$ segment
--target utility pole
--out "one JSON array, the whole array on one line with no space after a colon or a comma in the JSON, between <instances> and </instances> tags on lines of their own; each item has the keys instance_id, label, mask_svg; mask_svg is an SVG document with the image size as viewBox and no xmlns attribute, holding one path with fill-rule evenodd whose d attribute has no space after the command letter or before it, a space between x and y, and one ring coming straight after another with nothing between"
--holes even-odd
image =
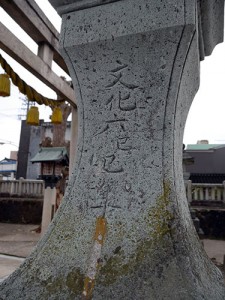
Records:
<instances>
[{"instance_id":1,"label":"utility pole","mask_svg":"<svg viewBox=\"0 0 225 300\"><path fill-rule=\"evenodd\" d=\"M27 118L26 117L30 107L36 103L33 101L29 101L27 97L25 96L21 96L23 97L19 97L19 98L22 102L20 110L22 112L18 114L18 118L19 120L23 120Z\"/></svg>"}]
</instances>

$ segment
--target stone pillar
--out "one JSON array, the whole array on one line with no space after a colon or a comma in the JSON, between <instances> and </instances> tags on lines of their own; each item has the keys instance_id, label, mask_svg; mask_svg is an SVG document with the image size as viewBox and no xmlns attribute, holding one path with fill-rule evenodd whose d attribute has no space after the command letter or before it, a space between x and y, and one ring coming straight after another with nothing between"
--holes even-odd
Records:
<instances>
[{"instance_id":1,"label":"stone pillar","mask_svg":"<svg viewBox=\"0 0 225 300\"><path fill-rule=\"evenodd\" d=\"M57 188L48 186L45 188L44 195L43 205L42 216L41 231L41 235L44 235L50 223L55 212L56 200L56 189Z\"/></svg>"},{"instance_id":2,"label":"stone pillar","mask_svg":"<svg viewBox=\"0 0 225 300\"><path fill-rule=\"evenodd\" d=\"M61 42L64 58L70 70L78 104L78 143L74 173L71 177L63 202L45 235L29 258L11 277L2 284L0 294L3 299L123 299L174 300L193 299L222 300L225 296L224 282L221 273L208 258L193 227L186 197L182 171L182 141L185 122L192 100L198 88L199 78L199 58L196 1L192 0L183 1L177 0L166 1L144 0L104 1L100 0L80 1L69 0L65 1L53 0L51 1L63 14L63 25L61 35Z\"/></svg>"}]
</instances>

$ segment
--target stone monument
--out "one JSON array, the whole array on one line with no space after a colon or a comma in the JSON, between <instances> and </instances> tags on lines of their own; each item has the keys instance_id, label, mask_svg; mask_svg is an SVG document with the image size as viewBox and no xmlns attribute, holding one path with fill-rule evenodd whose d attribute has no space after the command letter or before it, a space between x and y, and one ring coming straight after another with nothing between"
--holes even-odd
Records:
<instances>
[{"instance_id":1,"label":"stone monument","mask_svg":"<svg viewBox=\"0 0 225 300\"><path fill-rule=\"evenodd\" d=\"M225 288L221 273L208 258L194 229L188 208L182 174L182 160L183 134L186 118L193 99L199 87L199 64L205 55L210 55L215 45L223 40L223 22L224 0L138 0L50 0L62 17L61 50L70 71L78 104L79 122L77 156L74 172L69 183L64 200L48 230L31 255L18 270L2 283L0 290L0 299L14 300L47 299L105 299L188 300L225 300Z\"/></svg>"}]
</instances>

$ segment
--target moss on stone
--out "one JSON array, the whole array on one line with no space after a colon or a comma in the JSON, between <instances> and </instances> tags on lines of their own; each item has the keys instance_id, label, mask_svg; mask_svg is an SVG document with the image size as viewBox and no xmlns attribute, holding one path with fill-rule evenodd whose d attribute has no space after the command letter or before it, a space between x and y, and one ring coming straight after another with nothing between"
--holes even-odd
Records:
<instances>
[{"instance_id":1,"label":"moss on stone","mask_svg":"<svg viewBox=\"0 0 225 300\"><path fill-rule=\"evenodd\" d=\"M173 215L169 209L169 199L171 191L169 183L164 183L163 188L163 194L159 196L154 207L149 210L151 211L147 214L146 221L148 223L150 230L150 235L148 239L144 239L138 244L135 252L128 257L125 257L124 251L120 250L118 252L119 246L114 251L114 255L107 259L105 263L99 271L98 281L107 286L113 283L121 277L125 276L134 271L147 258L151 260L155 254L154 250L159 248L161 244L165 243L164 237L171 234L171 223L174 218Z\"/></svg>"},{"instance_id":2,"label":"moss on stone","mask_svg":"<svg viewBox=\"0 0 225 300\"><path fill-rule=\"evenodd\" d=\"M46 286L46 290L51 294L54 294L63 289L64 283L64 278L60 277L58 277L54 279L51 278L49 279L45 282Z\"/></svg>"},{"instance_id":3,"label":"moss on stone","mask_svg":"<svg viewBox=\"0 0 225 300\"><path fill-rule=\"evenodd\" d=\"M101 280L100 280L103 284L107 285L111 284L116 281L119 276L122 276L127 274L129 270L130 266L129 267L130 261L127 262L129 263L123 263L125 260L124 252L122 251L117 251L116 254L109 258L99 271L99 276L100 274Z\"/></svg>"},{"instance_id":4,"label":"moss on stone","mask_svg":"<svg viewBox=\"0 0 225 300\"><path fill-rule=\"evenodd\" d=\"M169 183L164 183L163 188L163 193L157 198L155 206L150 209L145 218L149 231L149 238L146 238L139 242L135 252L126 257L126 255L120 246L117 247L110 258L106 259L99 271L96 280L96 285L101 284L107 286L112 284L121 278L129 275L139 268L141 264L147 261L154 261L155 251L167 241L163 238L171 233L171 223L174 218L169 208L170 203L169 199L171 191ZM66 279L58 278L47 285L47 288L50 293L55 293L60 289L62 289L64 284L66 283L67 288L72 292L75 297L82 294L84 286L85 276L81 274L79 270L74 270L67 275Z\"/></svg>"},{"instance_id":5,"label":"moss on stone","mask_svg":"<svg viewBox=\"0 0 225 300\"><path fill-rule=\"evenodd\" d=\"M69 290L69 291L73 293L74 296L80 295L82 293L84 282L84 277L79 270L74 269L74 270L69 273L68 273L67 277L61 276L58 277L54 279L52 277L48 279L45 283L46 289L50 295L52 295L56 294L60 291L66 288L65 287L66 285Z\"/></svg>"},{"instance_id":6,"label":"moss on stone","mask_svg":"<svg viewBox=\"0 0 225 300\"><path fill-rule=\"evenodd\" d=\"M173 215L169 209L170 200L169 199L171 191L170 184L164 182L163 187L163 191L162 195L160 195L156 201L156 205L152 208L148 214L148 223L150 227L152 240L153 239L155 241L159 239L165 235L169 233L170 235L171 231L171 222L173 221L174 217Z\"/></svg>"},{"instance_id":7,"label":"moss on stone","mask_svg":"<svg viewBox=\"0 0 225 300\"><path fill-rule=\"evenodd\" d=\"M79 270L74 270L68 274L66 280L66 284L67 286L74 294L75 295L81 294L83 290L84 282L84 275L81 274Z\"/></svg>"}]
</instances>

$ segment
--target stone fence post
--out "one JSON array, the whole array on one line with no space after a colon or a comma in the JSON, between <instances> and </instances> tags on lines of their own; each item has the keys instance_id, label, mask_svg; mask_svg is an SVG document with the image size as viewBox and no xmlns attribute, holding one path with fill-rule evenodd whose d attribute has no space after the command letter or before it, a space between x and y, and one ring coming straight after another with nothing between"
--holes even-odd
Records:
<instances>
[{"instance_id":1,"label":"stone fence post","mask_svg":"<svg viewBox=\"0 0 225 300\"><path fill-rule=\"evenodd\" d=\"M224 186L223 193L223 202L225 206L225 181L223 181L223 188Z\"/></svg>"},{"instance_id":2,"label":"stone fence post","mask_svg":"<svg viewBox=\"0 0 225 300\"><path fill-rule=\"evenodd\" d=\"M19 178L18 191L18 195L21 196L23 191L23 186L24 178L22 177Z\"/></svg>"},{"instance_id":3,"label":"stone fence post","mask_svg":"<svg viewBox=\"0 0 225 300\"><path fill-rule=\"evenodd\" d=\"M189 204L191 204L192 200L192 182L193 181L189 180L187 182L187 199Z\"/></svg>"}]
</instances>

